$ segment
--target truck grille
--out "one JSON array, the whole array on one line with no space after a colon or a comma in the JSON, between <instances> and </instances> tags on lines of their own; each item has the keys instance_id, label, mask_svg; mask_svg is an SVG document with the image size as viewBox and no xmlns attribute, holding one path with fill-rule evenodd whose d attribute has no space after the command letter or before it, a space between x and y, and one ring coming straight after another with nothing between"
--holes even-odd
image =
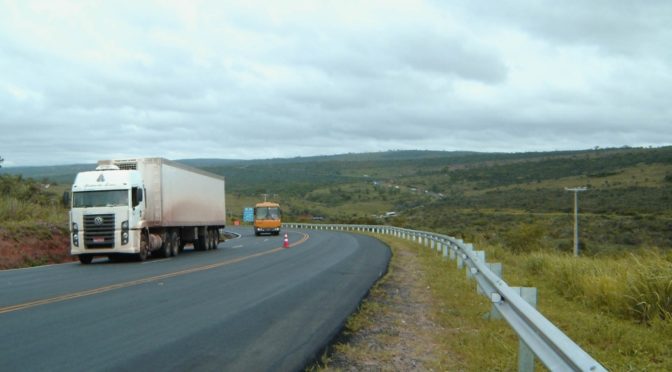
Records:
<instances>
[{"instance_id":1,"label":"truck grille","mask_svg":"<svg viewBox=\"0 0 672 372\"><path fill-rule=\"evenodd\" d=\"M103 248L110 248L115 246L115 218L114 214L102 214L98 215L84 215L84 237L85 247L90 249Z\"/></svg>"}]
</instances>

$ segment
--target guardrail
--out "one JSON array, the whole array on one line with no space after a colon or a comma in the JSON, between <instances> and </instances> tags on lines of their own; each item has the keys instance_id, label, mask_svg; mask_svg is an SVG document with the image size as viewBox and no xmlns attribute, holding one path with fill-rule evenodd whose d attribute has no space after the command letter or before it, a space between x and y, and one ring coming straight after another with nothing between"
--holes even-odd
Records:
<instances>
[{"instance_id":1,"label":"guardrail","mask_svg":"<svg viewBox=\"0 0 672 372\"><path fill-rule=\"evenodd\" d=\"M285 223L286 228L369 232L393 236L414 241L440 252L445 259L457 260L457 268L467 268L467 276L476 280L478 285L477 290L489 298L493 305L492 318L503 317L518 335L520 340L519 359L519 371L532 371L534 367L534 355L551 371L606 371L606 369L546 318L536 308L536 288L524 288L510 287L501 277L501 264L496 263L488 264L485 260L485 252L474 250L473 245L446 235L382 225L353 225Z\"/></svg>"}]
</instances>

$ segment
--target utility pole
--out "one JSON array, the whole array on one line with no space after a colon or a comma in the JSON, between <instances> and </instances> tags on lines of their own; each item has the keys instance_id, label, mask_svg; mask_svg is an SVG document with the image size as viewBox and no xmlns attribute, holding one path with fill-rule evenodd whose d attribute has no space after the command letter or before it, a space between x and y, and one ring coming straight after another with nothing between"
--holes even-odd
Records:
<instances>
[{"instance_id":1,"label":"utility pole","mask_svg":"<svg viewBox=\"0 0 672 372\"><path fill-rule=\"evenodd\" d=\"M577 187L573 188L565 188L565 191L569 191L574 192L574 256L578 256L579 246L579 239L578 216L578 193L580 192L587 191L587 187Z\"/></svg>"}]
</instances>

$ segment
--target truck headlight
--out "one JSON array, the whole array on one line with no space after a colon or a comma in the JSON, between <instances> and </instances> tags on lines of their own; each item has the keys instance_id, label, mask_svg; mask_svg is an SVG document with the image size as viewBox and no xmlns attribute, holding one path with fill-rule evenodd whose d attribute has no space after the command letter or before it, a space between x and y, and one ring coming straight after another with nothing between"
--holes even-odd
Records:
<instances>
[{"instance_id":1,"label":"truck headlight","mask_svg":"<svg viewBox=\"0 0 672 372\"><path fill-rule=\"evenodd\" d=\"M72 229L73 233L78 233L78 224L73 222L72 225Z\"/></svg>"},{"instance_id":2,"label":"truck headlight","mask_svg":"<svg viewBox=\"0 0 672 372\"><path fill-rule=\"evenodd\" d=\"M129 240L129 231L128 233L129 227L129 222L127 221L123 221L121 225L122 231L121 237L122 239L122 245L128 244Z\"/></svg>"}]
</instances>

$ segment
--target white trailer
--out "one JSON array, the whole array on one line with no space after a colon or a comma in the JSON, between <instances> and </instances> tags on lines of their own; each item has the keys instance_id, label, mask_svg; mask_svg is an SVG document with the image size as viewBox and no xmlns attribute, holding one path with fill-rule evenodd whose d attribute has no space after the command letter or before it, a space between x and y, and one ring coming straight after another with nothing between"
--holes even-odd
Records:
<instances>
[{"instance_id":1,"label":"white trailer","mask_svg":"<svg viewBox=\"0 0 672 372\"><path fill-rule=\"evenodd\" d=\"M193 243L195 250L216 249L219 242L219 229L224 228L226 219L225 196L225 182L224 177L161 158L143 158L123 160L99 160L97 170L78 173L72 188L70 219L71 254L78 256L82 263L89 264L95 256L106 256L113 260L123 255L134 255L140 260L144 260L153 252L165 257L178 255L184 248L185 244Z\"/></svg>"}]
</instances>

